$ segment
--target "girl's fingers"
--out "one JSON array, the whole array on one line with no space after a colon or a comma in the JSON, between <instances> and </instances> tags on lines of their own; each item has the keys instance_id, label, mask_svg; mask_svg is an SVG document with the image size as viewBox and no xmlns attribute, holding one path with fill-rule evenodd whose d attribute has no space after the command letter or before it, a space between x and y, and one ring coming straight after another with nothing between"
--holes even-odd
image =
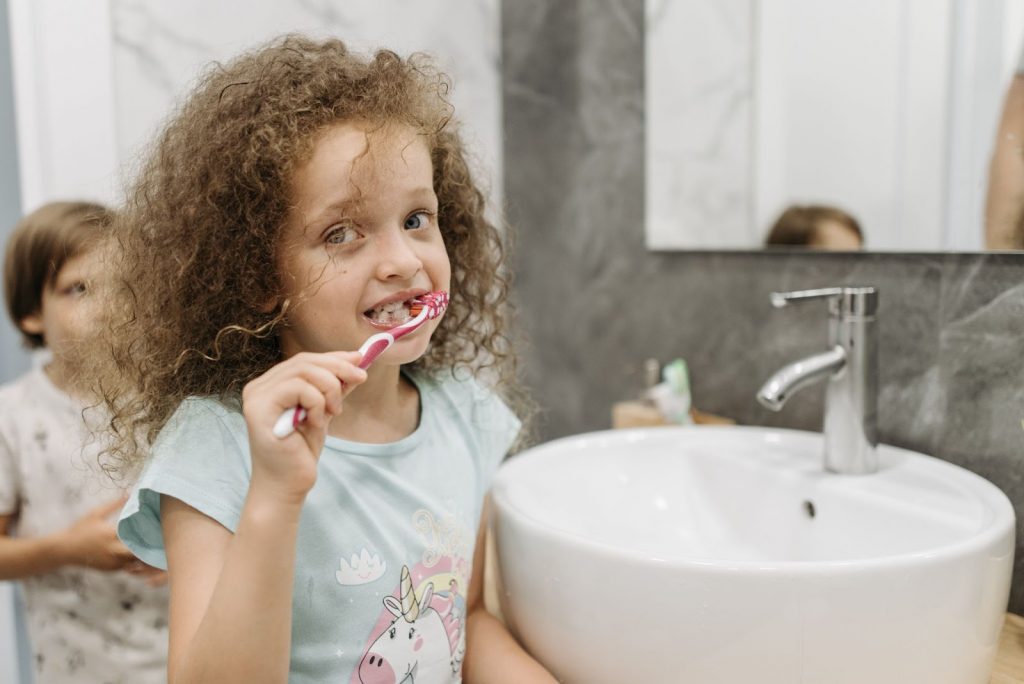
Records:
<instances>
[{"instance_id":1,"label":"girl's fingers","mask_svg":"<svg viewBox=\"0 0 1024 684\"><path fill-rule=\"evenodd\" d=\"M366 379L366 371L356 365L360 357L359 352L334 352L321 354L300 353L275 366L263 375L246 385L243 391L243 410L250 425L268 424L276 434L283 416L289 415L289 410L299 407L305 410L304 423L314 431L325 428L330 419L341 412L345 396Z\"/></svg>"},{"instance_id":2,"label":"girl's fingers","mask_svg":"<svg viewBox=\"0 0 1024 684\"><path fill-rule=\"evenodd\" d=\"M358 368L358 363L361 357L358 352L333 352L322 354L313 354L307 359L309 363L329 371L339 381L345 385L344 392L350 391L354 386L362 383L367 377L366 370Z\"/></svg>"},{"instance_id":3,"label":"girl's fingers","mask_svg":"<svg viewBox=\"0 0 1024 684\"><path fill-rule=\"evenodd\" d=\"M306 412L306 424L316 428L323 427L326 423L326 411L327 399L320 389L301 378L293 378L282 383L279 387L279 398L275 400L275 410L282 411L297 405L302 406Z\"/></svg>"},{"instance_id":4,"label":"girl's fingers","mask_svg":"<svg viewBox=\"0 0 1024 684\"><path fill-rule=\"evenodd\" d=\"M315 387L324 395L327 410L333 414L340 413L343 395L343 382L330 370L321 366L311 365L299 368L299 377Z\"/></svg>"},{"instance_id":5,"label":"girl's fingers","mask_svg":"<svg viewBox=\"0 0 1024 684\"><path fill-rule=\"evenodd\" d=\"M264 375L250 383L252 389L261 391L284 380L285 378L299 376L318 386L326 394L337 388L341 391L340 398L366 379L366 372L357 365L360 358L359 352L333 352L324 354L304 353L298 354L268 370Z\"/></svg>"},{"instance_id":6,"label":"girl's fingers","mask_svg":"<svg viewBox=\"0 0 1024 684\"><path fill-rule=\"evenodd\" d=\"M275 380L293 373L296 368L313 365L325 368L331 372L337 374L344 371L344 367L358 367L361 355L357 352L333 352L323 353L301 352L274 366L263 375L260 379Z\"/></svg>"}]
</instances>

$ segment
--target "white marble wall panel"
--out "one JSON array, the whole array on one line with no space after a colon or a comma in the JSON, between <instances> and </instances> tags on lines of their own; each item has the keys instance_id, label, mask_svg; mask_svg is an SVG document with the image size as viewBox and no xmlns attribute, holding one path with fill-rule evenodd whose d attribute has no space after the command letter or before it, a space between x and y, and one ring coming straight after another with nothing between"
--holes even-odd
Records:
<instances>
[{"instance_id":1,"label":"white marble wall panel","mask_svg":"<svg viewBox=\"0 0 1024 684\"><path fill-rule=\"evenodd\" d=\"M430 52L454 81L452 96L457 116L464 122L467 139L494 191L495 200L501 185L501 157L500 20L498 0L281 0L254 2L250 0L182 0L172 3L161 0L111 0L113 22L115 103L118 157L129 164L151 138L176 101L186 94L203 67L214 61L226 61L239 52L286 32L301 32L317 37L339 37L355 49L368 52L384 46L402 54L418 51Z\"/></svg>"},{"instance_id":2,"label":"white marble wall panel","mask_svg":"<svg viewBox=\"0 0 1024 684\"><path fill-rule=\"evenodd\" d=\"M8 0L11 56L18 152L17 159L22 211L27 213L46 201L77 198L109 202L117 195L119 162L116 156L109 1L69 2L62 0Z\"/></svg>"},{"instance_id":3,"label":"white marble wall panel","mask_svg":"<svg viewBox=\"0 0 1024 684\"><path fill-rule=\"evenodd\" d=\"M647 0L645 4L646 40L646 198L647 246L654 249L703 248L747 248L759 242L751 216L752 190L752 61L754 9L752 0Z\"/></svg>"}]
</instances>

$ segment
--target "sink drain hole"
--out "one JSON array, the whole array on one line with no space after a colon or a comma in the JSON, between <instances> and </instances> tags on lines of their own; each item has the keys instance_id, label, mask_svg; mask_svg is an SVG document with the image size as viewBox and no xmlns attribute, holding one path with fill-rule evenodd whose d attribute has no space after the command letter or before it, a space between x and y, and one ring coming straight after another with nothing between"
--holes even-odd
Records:
<instances>
[{"instance_id":1,"label":"sink drain hole","mask_svg":"<svg viewBox=\"0 0 1024 684\"><path fill-rule=\"evenodd\" d=\"M813 519L816 514L816 510L815 506L813 502L809 500L805 500L803 503L803 507L806 513L809 517Z\"/></svg>"}]
</instances>

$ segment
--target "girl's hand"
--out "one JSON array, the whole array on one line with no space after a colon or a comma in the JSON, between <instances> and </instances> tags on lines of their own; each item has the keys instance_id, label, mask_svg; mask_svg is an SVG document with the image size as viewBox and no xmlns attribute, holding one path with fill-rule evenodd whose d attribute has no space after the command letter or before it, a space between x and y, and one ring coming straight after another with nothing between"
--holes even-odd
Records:
<instances>
[{"instance_id":1,"label":"girl's hand","mask_svg":"<svg viewBox=\"0 0 1024 684\"><path fill-rule=\"evenodd\" d=\"M122 508L128 498L122 497L92 509L63 532L60 536L60 543L67 563L104 571L117 571L136 561L133 554L118 538L115 525L111 522L110 517Z\"/></svg>"},{"instance_id":2,"label":"girl's hand","mask_svg":"<svg viewBox=\"0 0 1024 684\"><path fill-rule=\"evenodd\" d=\"M268 493L282 503L301 504L316 480L317 461L324 444L328 422L341 412L344 397L367 378L366 372L358 367L361 355L357 352L304 353L288 358L246 385L242 393L243 413L247 424L253 467L251 490ZM282 412L300 405L306 409L307 417L294 433L283 439L276 437L271 430Z\"/></svg>"}]
</instances>

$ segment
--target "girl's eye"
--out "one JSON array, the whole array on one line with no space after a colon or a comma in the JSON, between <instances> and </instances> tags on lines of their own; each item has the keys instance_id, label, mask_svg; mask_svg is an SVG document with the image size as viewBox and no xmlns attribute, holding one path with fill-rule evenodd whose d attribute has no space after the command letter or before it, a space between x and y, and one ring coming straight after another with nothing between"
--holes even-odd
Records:
<instances>
[{"instance_id":1,"label":"girl's eye","mask_svg":"<svg viewBox=\"0 0 1024 684\"><path fill-rule=\"evenodd\" d=\"M75 296L79 296L85 294L87 290L86 283L82 282L75 282L67 288L68 294Z\"/></svg>"},{"instance_id":2,"label":"girl's eye","mask_svg":"<svg viewBox=\"0 0 1024 684\"><path fill-rule=\"evenodd\" d=\"M409 230L414 230L423 228L427 226L431 218L431 214L425 211L419 211L409 216L406 220L404 227Z\"/></svg>"},{"instance_id":3,"label":"girl's eye","mask_svg":"<svg viewBox=\"0 0 1024 684\"><path fill-rule=\"evenodd\" d=\"M327 243L337 245L351 243L359 237L358 231L352 225L343 225L335 228L330 231L325 239Z\"/></svg>"}]
</instances>

